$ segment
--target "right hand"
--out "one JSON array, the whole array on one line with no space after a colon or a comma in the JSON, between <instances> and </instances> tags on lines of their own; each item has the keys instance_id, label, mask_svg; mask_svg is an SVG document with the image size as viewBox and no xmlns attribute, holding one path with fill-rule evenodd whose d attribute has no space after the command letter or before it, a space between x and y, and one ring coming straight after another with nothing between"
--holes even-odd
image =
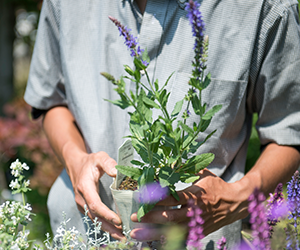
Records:
<instances>
[{"instance_id":1,"label":"right hand","mask_svg":"<svg viewBox=\"0 0 300 250\"><path fill-rule=\"evenodd\" d=\"M112 237L118 240L124 240L125 238L122 233L121 220L118 215L107 207L101 200L99 194L99 180L103 175L105 173L112 177L116 177L116 171L115 165L117 165L116 161L109 157L107 153L102 152L88 154L84 152L81 157L81 161L75 167L73 164L72 168L68 168L68 173L72 182L75 195L75 200L80 212L85 213L84 206L86 203L88 211L88 215L92 220L96 217L102 222L101 229L110 233Z\"/></svg>"}]
</instances>

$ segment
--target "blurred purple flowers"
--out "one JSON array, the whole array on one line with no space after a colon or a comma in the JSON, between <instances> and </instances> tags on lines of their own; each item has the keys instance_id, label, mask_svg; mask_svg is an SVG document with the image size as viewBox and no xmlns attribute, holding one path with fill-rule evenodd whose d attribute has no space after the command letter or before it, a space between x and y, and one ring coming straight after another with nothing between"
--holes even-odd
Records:
<instances>
[{"instance_id":1,"label":"blurred purple flowers","mask_svg":"<svg viewBox=\"0 0 300 250\"><path fill-rule=\"evenodd\" d=\"M217 249L222 250L227 250L226 243L226 239L223 235L222 237L217 243Z\"/></svg>"},{"instance_id":2,"label":"blurred purple flowers","mask_svg":"<svg viewBox=\"0 0 300 250\"><path fill-rule=\"evenodd\" d=\"M188 250L197 249L201 249L202 244L201 243L201 239L204 238L203 229L202 225L204 224L204 220L201 218L202 210L195 204L193 199L188 200L188 206L190 209L187 213L187 217L190 217L190 221L188 225L189 227L189 232L187 240L187 248Z\"/></svg>"},{"instance_id":3,"label":"blurred purple flowers","mask_svg":"<svg viewBox=\"0 0 300 250\"><path fill-rule=\"evenodd\" d=\"M140 202L144 204L152 204L164 199L168 196L169 192L167 187L161 187L161 185L157 182L153 182L155 183L150 183L143 186L139 188L139 191L137 197L136 197L139 203Z\"/></svg>"},{"instance_id":4,"label":"blurred purple flowers","mask_svg":"<svg viewBox=\"0 0 300 250\"><path fill-rule=\"evenodd\" d=\"M294 228L293 228L292 232L290 232L286 231L287 235L287 249L291 249L291 245L295 245L295 249L300 249L299 245L299 241L298 222L297 218L298 219L300 215L300 194L299 171L297 170L294 174L290 182L288 182L287 191L287 199L289 211L290 213L288 218L292 221L291 226L292 224ZM292 240L292 239L291 235L295 236L295 240Z\"/></svg>"},{"instance_id":5,"label":"blurred purple flowers","mask_svg":"<svg viewBox=\"0 0 300 250\"><path fill-rule=\"evenodd\" d=\"M248 210L250 214L250 223L252 224L251 228L253 231L253 241L252 243L256 250L266 250L271 249L270 247L269 232L269 226L267 222L266 211L263 202L265 199L265 197L263 193L261 193L258 189L254 189L256 190L248 197L249 203Z\"/></svg>"},{"instance_id":6,"label":"blurred purple flowers","mask_svg":"<svg viewBox=\"0 0 300 250\"><path fill-rule=\"evenodd\" d=\"M128 47L131 53L131 56L137 58L141 59L142 63L146 66L148 65L148 62L143 60L140 58L144 50L142 50L138 44L137 39L136 37L135 37L131 34L130 33L131 30L125 26L120 23L116 18L109 16L109 18L118 28L121 37L122 36L123 36L125 45Z\"/></svg>"},{"instance_id":7,"label":"blurred purple flowers","mask_svg":"<svg viewBox=\"0 0 300 250\"><path fill-rule=\"evenodd\" d=\"M293 219L294 221L294 227L297 227L297 218L299 217L300 213L300 195L299 174L298 169L294 174L290 182L288 182L287 191L287 193L288 197L287 197L289 209L291 214L289 215L289 219Z\"/></svg>"},{"instance_id":8,"label":"blurred purple flowers","mask_svg":"<svg viewBox=\"0 0 300 250\"><path fill-rule=\"evenodd\" d=\"M288 208L283 196L282 189L283 191L283 187L282 183L279 183L276 188L274 192L274 194L270 193L270 198L268 199L267 208L267 216L269 227L269 236L271 239L273 231L273 227L279 222L279 218L284 217L288 214Z\"/></svg>"}]
</instances>

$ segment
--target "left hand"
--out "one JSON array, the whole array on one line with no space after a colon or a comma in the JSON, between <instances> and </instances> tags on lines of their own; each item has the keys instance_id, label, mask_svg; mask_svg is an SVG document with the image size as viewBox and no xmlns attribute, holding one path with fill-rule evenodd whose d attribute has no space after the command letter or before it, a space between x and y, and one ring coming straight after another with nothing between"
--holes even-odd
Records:
<instances>
[{"instance_id":1,"label":"left hand","mask_svg":"<svg viewBox=\"0 0 300 250\"><path fill-rule=\"evenodd\" d=\"M248 213L247 208L248 204L247 200L253 189L249 187L247 192L241 192L241 190L246 190L238 182L232 183L227 183L205 168L199 173L200 179L191 186L183 190L178 192L180 200L178 202L174 197L169 196L164 200L159 202L157 205L164 206L174 206L181 205L181 209L160 210L148 212L141 220L141 222L146 223L163 224L172 223L179 224L183 227L188 228L189 217L186 216L188 209L187 204L188 200L192 198L202 211L201 217L205 222L203 226L205 236L228 224L232 223L237 220L246 217ZM140 241L147 241L160 239L162 232L162 227L147 228L137 228L131 231L130 235L131 237ZM135 212L131 217L132 221L137 222L137 217Z\"/></svg>"}]
</instances>

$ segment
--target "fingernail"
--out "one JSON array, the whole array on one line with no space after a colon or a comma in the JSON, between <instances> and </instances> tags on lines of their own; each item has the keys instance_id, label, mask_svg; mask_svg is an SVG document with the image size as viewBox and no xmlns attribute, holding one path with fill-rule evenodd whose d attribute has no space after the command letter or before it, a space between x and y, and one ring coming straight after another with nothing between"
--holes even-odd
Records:
<instances>
[{"instance_id":1,"label":"fingernail","mask_svg":"<svg viewBox=\"0 0 300 250\"><path fill-rule=\"evenodd\" d=\"M112 218L112 223L117 226L119 226L123 223L118 219L114 218L113 220Z\"/></svg>"},{"instance_id":2,"label":"fingernail","mask_svg":"<svg viewBox=\"0 0 300 250\"><path fill-rule=\"evenodd\" d=\"M131 232L130 236L135 239L138 240L143 240L145 239L147 235L147 231L145 230L138 230L134 232Z\"/></svg>"}]
</instances>

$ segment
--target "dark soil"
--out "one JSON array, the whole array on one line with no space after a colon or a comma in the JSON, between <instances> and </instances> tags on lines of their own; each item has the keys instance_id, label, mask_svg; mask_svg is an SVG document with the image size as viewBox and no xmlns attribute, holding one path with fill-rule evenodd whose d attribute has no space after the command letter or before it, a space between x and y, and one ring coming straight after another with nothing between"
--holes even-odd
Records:
<instances>
[{"instance_id":1,"label":"dark soil","mask_svg":"<svg viewBox=\"0 0 300 250\"><path fill-rule=\"evenodd\" d=\"M134 191L137 190L138 185L137 181L132 179L129 177L125 177L125 178L121 183L119 187L119 190L130 190Z\"/></svg>"}]
</instances>

